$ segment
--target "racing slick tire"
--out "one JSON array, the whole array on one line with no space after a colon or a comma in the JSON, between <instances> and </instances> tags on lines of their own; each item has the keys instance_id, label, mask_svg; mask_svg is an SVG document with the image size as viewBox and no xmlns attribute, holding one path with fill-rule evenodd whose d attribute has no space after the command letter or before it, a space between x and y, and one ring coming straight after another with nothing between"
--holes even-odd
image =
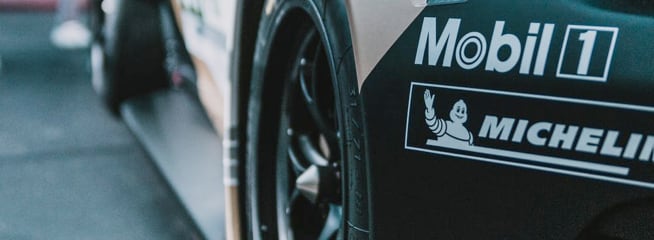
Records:
<instances>
[{"instance_id":1,"label":"racing slick tire","mask_svg":"<svg viewBox=\"0 0 654 240\"><path fill-rule=\"evenodd\" d=\"M94 38L91 46L92 76L93 87L100 96L103 102L114 114L118 113L119 104L125 99L167 86L169 82L166 77L164 66L165 53L159 11L159 1L151 0L106 0L94 2L91 18Z\"/></svg>"},{"instance_id":2,"label":"racing slick tire","mask_svg":"<svg viewBox=\"0 0 654 240\"><path fill-rule=\"evenodd\" d=\"M246 176L245 199L249 239L319 239L368 238L367 179L365 174L364 125L346 14L343 1L316 1L281 1L269 14L264 13L259 29L253 67L248 110L245 172Z\"/></svg>"}]
</instances>

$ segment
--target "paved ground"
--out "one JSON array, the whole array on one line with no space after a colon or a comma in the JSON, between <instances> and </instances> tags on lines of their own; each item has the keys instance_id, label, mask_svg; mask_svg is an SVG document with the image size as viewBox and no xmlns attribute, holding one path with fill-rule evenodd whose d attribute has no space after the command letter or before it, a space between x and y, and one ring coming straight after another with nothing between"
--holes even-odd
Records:
<instances>
[{"instance_id":1,"label":"paved ground","mask_svg":"<svg viewBox=\"0 0 654 240\"><path fill-rule=\"evenodd\" d=\"M0 239L30 240L35 239L157 239L196 239L197 233L182 210L180 205L141 148L122 123L103 110L91 87L87 51L60 51L51 46L48 39L53 13L16 13L0 12L0 56L1 60L0 79Z\"/></svg>"}]
</instances>

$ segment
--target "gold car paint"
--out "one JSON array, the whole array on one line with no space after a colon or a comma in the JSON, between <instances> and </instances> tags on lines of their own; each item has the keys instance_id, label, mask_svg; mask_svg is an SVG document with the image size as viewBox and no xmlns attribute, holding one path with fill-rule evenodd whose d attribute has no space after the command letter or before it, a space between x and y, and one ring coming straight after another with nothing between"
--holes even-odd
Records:
<instances>
[{"instance_id":1,"label":"gold car paint","mask_svg":"<svg viewBox=\"0 0 654 240\"><path fill-rule=\"evenodd\" d=\"M225 189L225 208L226 240L241 240L241 234L238 192L238 176L234 176L230 170L236 163L228 154L232 144L227 129L231 126L229 113L231 88L229 79L232 62L230 58L233 44L236 6L236 1L196 0L171 0L177 24L184 38L186 47L189 51L196 73L199 98L210 120L217 132L223 139L223 173ZM197 33L200 28L205 28L222 33L225 37L225 45L219 46L211 39Z\"/></svg>"},{"instance_id":2,"label":"gold car paint","mask_svg":"<svg viewBox=\"0 0 654 240\"><path fill-rule=\"evenodd\" d=\"M198 77L198 84L213 89L198 88L202 102L207 111L214 126L219 134L224 135L230 111L226 111L229 104L231 84L230 77L231 61L230 57L233 46L234 32L233 26L235 14L236 1L212 0L171 0L178 25L184 39L186 47L190 54ZM216 36L223 39L216 42Z\"/></svg>"},{"instance_id":3,"label":"gold car paint","mask_svg":"<svg viewBox=\"0 0 654 240\"><path fill-rule=\"evenodd\" d=\"M192 63L196 72L199 97L207 113L212 124L219 134L221 134L223 126L224 100L223 102L224 97L217 89L206 63L195 55L191 53ZM184 25L181 18L182 8L180 1L171 0L171 1L176 22L181 32L184 32ZM187 4L191 3L184 3Z\"/></svg>"},{"instance_id":4,"label":"gold car paint","mask_svg":"<svg viewBox=\"0 0 654 240\"><path fill-rule=\"evenodd\" d=\"M360 90L368 75L403 32L414 20L424 8L423 6L415 6L412 0L346 0L350 28L353 44L355 62L359 88Z\"/></svg>"}]
</instances>

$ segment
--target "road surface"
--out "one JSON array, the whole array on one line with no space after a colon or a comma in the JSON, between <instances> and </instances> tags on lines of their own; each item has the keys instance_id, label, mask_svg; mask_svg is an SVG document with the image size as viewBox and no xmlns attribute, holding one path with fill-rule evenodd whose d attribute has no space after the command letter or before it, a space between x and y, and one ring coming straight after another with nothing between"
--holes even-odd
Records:
<instances>
[{"instance_id":1,"label":"road surface","mask_svg":"<svg viewBox=\"0 0 654 240\"><path fill-rule=\"evenodd\" d=\"M153 164L122 122L112 116L102 108L99 100L92 90L87 50L69 51L56 49L49 43L49 34L54 14L49 12L29 13L0 12L0 239L30 240L35 239L61 240L82 239L151 239L155 240L176 239L198 239L197 231L178 201Z\"/></svg>"}]
</instances>

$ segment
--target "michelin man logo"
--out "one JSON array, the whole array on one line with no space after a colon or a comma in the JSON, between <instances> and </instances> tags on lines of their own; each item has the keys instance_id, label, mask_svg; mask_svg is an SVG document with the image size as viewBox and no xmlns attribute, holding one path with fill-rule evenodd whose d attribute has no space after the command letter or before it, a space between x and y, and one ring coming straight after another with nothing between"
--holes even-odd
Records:
<instances>
[{"instance_id":1,"label":"michelin man logo","mask_svg":"<svg viewBox=\"0 0 654 240\"><path fill-rule=\"evenodd\" d=\"M463 125L467 120L467 108L466 103L462 100L458 100L452 107L449 114L450 120L445 120L436 116L436 112L433 105L436 95L431 93L429 90L425 90L424 94L425 112L425 120L430 130L436 134L436 139L428 139L426 145L439 146L453 148L459 148L473 145L473 134Z\"/></svg>"}]
</instances>

